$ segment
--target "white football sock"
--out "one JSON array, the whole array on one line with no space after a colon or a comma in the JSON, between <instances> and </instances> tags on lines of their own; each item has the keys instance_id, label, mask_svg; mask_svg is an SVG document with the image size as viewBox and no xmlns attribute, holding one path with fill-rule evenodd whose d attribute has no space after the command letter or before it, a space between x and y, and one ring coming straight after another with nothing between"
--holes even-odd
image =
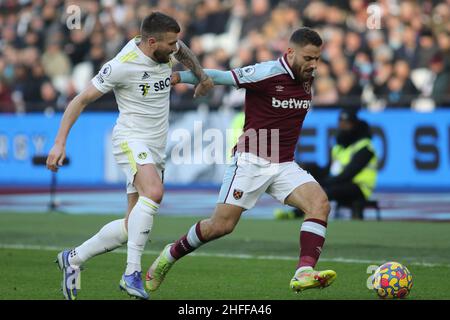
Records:
<instances>
[{"instance_id":1,"label":"white football sock","mask_svg":"<svg viewBox=\"0 0 450 320\"><path fill-rule=\"evenodd\" d=\"M69 257L69 263L74 266L80 266L86 262L89 259L97 255L111 251L125 244L127 240L127 233L125 225L125 219L119 219L106 224L99 232L79 246L71 251Z\"/></svg>"},{"instance_id":2,"label":"white football sock","mask_svg":"<svg viewBox=\"0 0 450 320\"><path fill-rule=\"evenodd\" d=\"M141 272L141 257L153 225L153 217L159 208L159 204L146 197L140 196L138 201L132 210L129 217L128 226L127 263L125 274L129 275L136 271Z\"/></svg>"}]
</instances>

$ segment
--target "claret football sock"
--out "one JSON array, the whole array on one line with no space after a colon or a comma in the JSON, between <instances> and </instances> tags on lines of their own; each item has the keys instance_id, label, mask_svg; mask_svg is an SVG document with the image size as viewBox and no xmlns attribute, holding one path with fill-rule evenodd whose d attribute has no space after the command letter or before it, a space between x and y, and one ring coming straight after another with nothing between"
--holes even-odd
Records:
<instances>
[{"instance_id":1,"label":"claret football sock","mask_svg":"<svg viewBox=\"0 0 450 320\"><path fill-rule=\"evenodd\" d=\"M69 263L74 266L80 266L86 262L89 259L99 254L111 251L123 245L127 240L127 233L125 225L125 219L118 219L120 220L115 220L105 225L99 232L79 246L72 250L69 255Z\"/></svg>"},{"instance_id":2,"label":"claret football sock","mask_svg":"<svg viewBox=\"0 0 450 320\"><path fill-rule=\"evenodd\" d=\"M189 232L178 240L171 246L170 250L167 250L166 254L166 258L171 262L177 260L193 251L202 245L206 242L201 234L200 225L200 221L190 228Z\"/></svg>"},{"instance_id":3,"label":"claret football sock","mask_svg":"<svg viewBox=\"0 0 450 320\"><path fill-rule=\"evenodd\" d=\"M146 197L140 196L138 201L132 210L129 217L128 224L127 262L125 274L130 275L136 271L141 272L141 257L153 225L153 217L157 212L159 208L159 204Z\"/></svg>"},{"instance_id":4,"label":"claret football sock","mask_svg":"<svg viewBox=\"0 0 450 320\"><path fill-rule=\"evenodd\" d=\"M325 240L327 222L317 219L305 219L301 227L300 238L300 256L297 268L304 268L309 267L314 268L318 260L322 250Z\"/></svg>"}]
</instances>

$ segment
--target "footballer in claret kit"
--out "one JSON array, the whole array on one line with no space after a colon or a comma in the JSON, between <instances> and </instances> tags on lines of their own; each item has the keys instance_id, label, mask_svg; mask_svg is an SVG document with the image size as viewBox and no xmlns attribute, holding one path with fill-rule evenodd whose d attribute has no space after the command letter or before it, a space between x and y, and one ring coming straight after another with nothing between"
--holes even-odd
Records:
<instances>
[{"instance_id":1,"label":"footballer in claret kit","mask_svg":"<svg viewBox=\"0 0 450 320\"><path fill-rule=\"evenodd\" d=\"M232 232L244 211L252 208L263 193L268 193L283 204L288 204L305 212L305 218L300 231L300 250L298 264L290 283L291 290L298 292L312 288L323 288L329 286L336 278L336 272L332 270L319 271L314 269L321 253L324 243L330 207L325 193L313 177L294 162L294 152L304 119L310 107L311 99L311 88L316 67L321 54L322 40L317 32L304 26L292 33L286 53L278 59L227 71L205 69L206 73L212 78L215 84L233 86L246 89L245 102L245 118L244 131L234 148L233 162L226 170L215 210L212 216L193 225L187 233L174 243L168 244L148 270L146 280L147 288L151 291L157 290L174 263L202 245ZM198 83L192 72L186 71L172 74L172 83Z\"/></svg>"}]
</instances>

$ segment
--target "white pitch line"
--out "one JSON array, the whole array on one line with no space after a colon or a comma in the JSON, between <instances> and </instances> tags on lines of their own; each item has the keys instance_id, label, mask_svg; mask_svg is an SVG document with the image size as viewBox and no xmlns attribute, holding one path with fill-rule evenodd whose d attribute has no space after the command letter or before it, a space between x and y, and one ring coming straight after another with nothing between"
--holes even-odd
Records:
<instances>
[{"instance_id":1,"label":"white pitch line","mask_svg":"<svg viewBox=\"0 0 450 320\"><path fill-rule=\"evenodd\" d=\"M297 257L289 256L263 255L238 254L216 253L210 253L194 252L190 254L190 256L222 258L248 259L267 260L282 260L295 261L299 259ZM54 246L45 246L21 244L0 244L0 249L34 250L51 251L60 251L66 249L66 248ZM386 261L379 261L360 259L352 259L340 257L334 258L321 258L320 262L338 262L345 263L368 264L375 264L380 265ZM443 267L450 268L450 264L444 264L430 263L417 261L413 261L408 264L425 267ZM159 255L160 251L150 250L145 250L144 253L155 255ZM128 252L124 249L117 249L111 252L114 253L126 254ZM405 260L401 258L397 260ZM410 260L412 256L407 259Z\"/></svg>"}]
</instances>

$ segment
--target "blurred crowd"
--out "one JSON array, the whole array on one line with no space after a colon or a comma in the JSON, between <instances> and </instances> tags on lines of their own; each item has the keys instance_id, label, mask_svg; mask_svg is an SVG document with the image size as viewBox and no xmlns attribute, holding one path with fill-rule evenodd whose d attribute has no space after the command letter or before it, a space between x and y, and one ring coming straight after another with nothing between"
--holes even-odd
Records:
<instances>
[{"instance_id":1,"label":"blurred crowd","mask_svg":"<svg viewBox=\"0 0 450 320\"><path fill-rule=\"evenodd\" d=\"M376 1L376 6L365 0L338 1L272 0L176 0L103 0L99 1L27 0L0 0L0 112L62 112L69 101L82 90L104 63L113 57L128 40L139 34L140 21L152 11L158 10L175 17L182 27L181 39L190 46L204 67L225 70L277 58L283 54L292 31L301 26L309 26L319 31L325 42L321 61L315 74L313 108L340 107L350 106L376 110L388 108L409 108L422 111L431 111L438 107L450 107L450 0L409 1L391 0ZM238 108L242 106L244 92L218 85L207 97L194 100L192 86L178 85L171 92L171 109L195 109L202 105L212 108L227 107ZM117 110L113 95L109 92L87 110Z\"/></svg>"}]
</instances>

